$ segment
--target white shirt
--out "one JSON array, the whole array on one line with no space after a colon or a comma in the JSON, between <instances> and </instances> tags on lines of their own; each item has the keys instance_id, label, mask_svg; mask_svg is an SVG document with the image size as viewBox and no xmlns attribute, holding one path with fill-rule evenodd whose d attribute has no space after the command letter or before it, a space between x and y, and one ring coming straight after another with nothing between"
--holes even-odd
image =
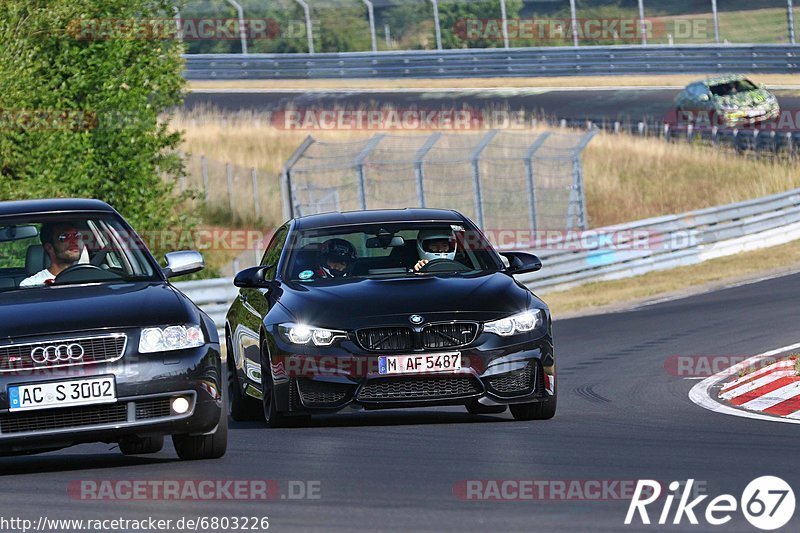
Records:
<instances>
[{"instance_id":1,"label":"white shirt","mask_svg":"<svg viewBox=\"0 0 800 533\"><path fill-rule=\"evenodd\" d=\"M43 270L23 280L20 284L20 288L26 288L40 286L45 285L46 280L51 280L55 278L55 275L51 273L48 269L43 269Z\"/></svg>"}]
</instances>

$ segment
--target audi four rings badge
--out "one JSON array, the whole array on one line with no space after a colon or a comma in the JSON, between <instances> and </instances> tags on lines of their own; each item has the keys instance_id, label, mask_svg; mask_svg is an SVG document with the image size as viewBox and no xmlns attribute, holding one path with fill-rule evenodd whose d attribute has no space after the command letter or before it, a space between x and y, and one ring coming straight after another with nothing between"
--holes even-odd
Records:
<instances>
[{"instance_id":1,"label":"audi four rings badge","mask_svg":"<svg viewBox=\"0 0 800 533\"><path fill-rule=\"evenodd\" d=\"M31 359L36 363L40 364L58 362L66 362L80 360L84 354L84 348L79 344L75 343L67 344L43 346L37 347L31 350Z\"/></svg>"}]
</instances>

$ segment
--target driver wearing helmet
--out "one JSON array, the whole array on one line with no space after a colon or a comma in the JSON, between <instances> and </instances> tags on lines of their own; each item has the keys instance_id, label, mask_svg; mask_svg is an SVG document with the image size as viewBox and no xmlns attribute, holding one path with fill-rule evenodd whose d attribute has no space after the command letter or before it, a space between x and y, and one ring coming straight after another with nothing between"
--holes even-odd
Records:
<instances>
[{"instance_id":1,"label":"driver wearing helmet","mask_svg":"<svg viewBox=\"0 0 800 533\"><path fill-rule=\"evenodd\" d=\"M317 278L346 277L350 275L355 261L356 255L355 247L349 241L339 238L334 238L326 241L320 246L319 255L319 264L315 272Z\"/></svg>"},{"instance_id":2,"label":"driver wearing helmet","mask_svg":"<svg viewBox=\"0 0 800 533\"><path fill-rule=\"evenodd\" d=\"M417 236L416 244L419 257L419 261L413 267L413 272L419 272L428 262L438 259L443 259L454 260L456 253L457 245L455 236L451 230L447 229L429 229L424 230L420 230Z\"/></svg>"}]
</instances>

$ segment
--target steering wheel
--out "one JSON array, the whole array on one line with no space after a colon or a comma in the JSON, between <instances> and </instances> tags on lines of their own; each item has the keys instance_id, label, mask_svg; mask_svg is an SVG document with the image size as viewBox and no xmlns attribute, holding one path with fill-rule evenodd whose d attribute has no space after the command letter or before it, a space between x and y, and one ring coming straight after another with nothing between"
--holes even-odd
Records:
<instances>
[{"instance_id":1,"label":"steering wheel","mask_svg":"<svg viewBox=\"0 0 800 533\"><path fill-rule=\"evenodd\" d=\"M77 282L88 282L103 281L115 279L119 279L120 276L116 274L101 268L95 265L84 263L80 263L72 265L61 272L54 279L53 284L57 284Z\"/></svg>"},{"instance_id":2,"label":"steering wheel","mask_svg":"<svg viewBox=\"0 0 800 533\"><path fill-rule=\"evenodd\" d=\"M450 259L442 258L438 258L430 261L420 268L418 272L422 273L451 272L462 272L472 270L462 263Z\"/></svg>"}]
</instances>

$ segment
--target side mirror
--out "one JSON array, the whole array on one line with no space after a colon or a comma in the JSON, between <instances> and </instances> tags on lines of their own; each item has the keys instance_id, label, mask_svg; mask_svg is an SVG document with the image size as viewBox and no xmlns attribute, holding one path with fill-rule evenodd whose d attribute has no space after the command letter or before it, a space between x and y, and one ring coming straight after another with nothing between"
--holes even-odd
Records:
<instances>
[{"instance_id":1,"label":"side mirror","mask_svg":"<svg viewBox=\"0 0 800 533\"><path fill-rule=\"evenodd\" d=\"M166 254L167 266L162 269L167 278L190 274L202 270L205 266L203 257L198 251L179 251L177 252L171 252Z\"/></svg>"},{"instance_id":2,"label":"side mirror","mask_svg":"<svg viewBox=\"0 0 800 533\"><path fill-rule=\"evenodd\" d=\"M236 274L233 282L236 287L245 288L265 288L269 286L269 283L266 279L266 272L272 268L272 266L256 266L243 270Z\"/></svg>"},{"instance_id":3,"label":"side mirror","mask_svg":"<svg viewBox=\"0 0 800 533\"><path fill-rule=\"evenodd\" d=\"M708 94L702 94L701 96L700 94L699 100L703 102L707 102L711 99L710 98Z\"/></svg>"},{"instance_id":4,"label":"side mirror","mask_svg":"<svg viewBox=\"0 0 800 533\"><path fill-rule=\"evenodd\" d=\"M520 274L538 271L542 268L542 262L537 256L529 253L521 252L507 252L500 254L509 260L509 266L506 270L507 273L512 274Z\"/></svg>"}]
</instances>

